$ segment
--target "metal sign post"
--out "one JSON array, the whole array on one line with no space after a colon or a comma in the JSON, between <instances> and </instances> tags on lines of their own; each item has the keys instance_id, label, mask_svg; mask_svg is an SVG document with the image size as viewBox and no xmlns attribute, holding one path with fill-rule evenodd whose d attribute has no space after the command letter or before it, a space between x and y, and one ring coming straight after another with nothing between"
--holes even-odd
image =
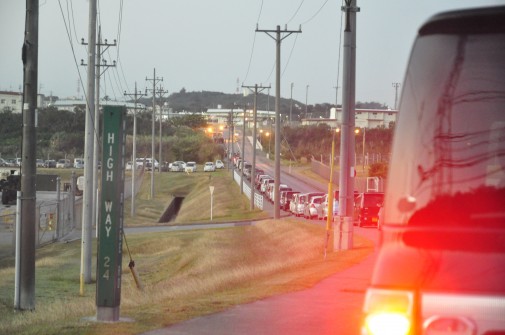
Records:
<instances>
[{"instance_id":1,"label":"metal sign post","mask_svg":"<svg viewBox=\"0 0 505 335\"><path fill-rule=\"evenodd\" d=\"M213 218L213 198L214 186L209 186L211 196L211 200L210 217L211 222Z\"/></svg>"},{"instance_id":2,"label":"metal sign post","mask_svg":"<svg viewBox=\"0 0 505 335\"><path fill-rule=\"evenodd\" d=\"M126 112L124 107L105 106L103 116L103 129L102 170L101 215L98 230L97 279L96 293L97 321L115 322L119 320L119 312L121 293L122 247L122 241L124 198L124 163L125 127L124 116Z\"/></svg>"}]
</instances>

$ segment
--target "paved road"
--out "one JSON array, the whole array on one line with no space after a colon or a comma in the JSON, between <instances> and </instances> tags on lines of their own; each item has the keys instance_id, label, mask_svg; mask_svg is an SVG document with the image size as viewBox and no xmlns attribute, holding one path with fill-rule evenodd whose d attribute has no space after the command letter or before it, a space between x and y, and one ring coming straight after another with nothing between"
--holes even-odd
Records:
<instances>
[{"instance_id":1,"label":"paved road","mask_svg":"<svg viewBox=\"0 0 505 335\"><path fill-rule=\"evenodd\" d=\"M239 334L244 335L271 335L288 334L292 335L323 334L353 335L359 334L361 311L365 290L368 284L376 254L374 253L367 258L361 263L338 273L322 281L310 289L276 296L251 303L234 307L226 311L193 319L165 328L145 333L144 335L181 335L185 334L198 335L233 335ZM368 228L357 228L356 233L371 239L376 242L378 237L378 229Z\"/></svg>"}]
</instances>

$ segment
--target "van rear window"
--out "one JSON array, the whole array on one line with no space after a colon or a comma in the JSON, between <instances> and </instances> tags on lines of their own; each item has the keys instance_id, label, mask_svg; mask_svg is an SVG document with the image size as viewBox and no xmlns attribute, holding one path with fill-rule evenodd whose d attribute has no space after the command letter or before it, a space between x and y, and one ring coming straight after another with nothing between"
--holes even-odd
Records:
<instances>
[{"instance_id":1,"label":"van rear window","mask_svg":"<svg viewBox=\"0 0 505 335\"><path fill-rule=\"evenodd\" d=\"M428 35L418 38L413 50L403 89L398 125L399 132L395 134L393 155L390 167L384 211L385 224L444 225L505 228L505 33L494 34L451 34Z\"/></svg>"}]
</instances>

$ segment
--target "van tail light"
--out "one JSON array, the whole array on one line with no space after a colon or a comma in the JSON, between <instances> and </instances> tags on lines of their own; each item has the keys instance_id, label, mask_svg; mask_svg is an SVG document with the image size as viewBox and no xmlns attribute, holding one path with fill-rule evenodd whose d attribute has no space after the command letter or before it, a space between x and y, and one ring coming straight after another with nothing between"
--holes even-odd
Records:
<instances>
[{"instance_id":1,"label":"van tail light","mask_svg":"<svg viewBox=\"0 0 505 335\"><path fill-rule=\"evenodd\" d=\"M365 299L364 310L364 317L362 327L362 335L406 335L410 334L413 327L413 314L414 296L413 292L409 291L378 289L368 289Z\"/></svg>"}]
</instances>

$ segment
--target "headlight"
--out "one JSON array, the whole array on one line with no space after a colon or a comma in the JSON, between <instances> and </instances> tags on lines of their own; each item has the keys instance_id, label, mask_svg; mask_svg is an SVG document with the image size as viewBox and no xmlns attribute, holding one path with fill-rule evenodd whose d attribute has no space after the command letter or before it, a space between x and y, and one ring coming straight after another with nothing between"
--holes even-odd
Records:
<instances>
[{"instance_id":1,"label":"headlight","mask_svg":"<svg viewBox=\"0 0 505 335\"><path fill-rule=\"evenodd\" d=\"M364 311L365 315L362 330L362 335L406 335L410 333L412 326L413 302L413 292L405 291L378 289L369 289L366 295L364 307Z\"/></svg>"}]
</instances>

